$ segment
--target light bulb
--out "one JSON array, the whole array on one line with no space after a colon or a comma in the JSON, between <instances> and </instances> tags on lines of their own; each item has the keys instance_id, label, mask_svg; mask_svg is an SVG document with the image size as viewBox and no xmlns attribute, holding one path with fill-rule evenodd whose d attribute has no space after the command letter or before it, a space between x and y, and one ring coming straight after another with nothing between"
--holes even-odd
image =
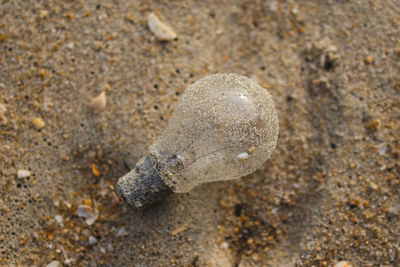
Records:
<instances>
[{"instance_id":1,"label":"light bulb","mask_svg":"<svg viewBox=\"0 0 400 267\"><path fill-rule=\"evenodd\" d=\"M276 145L278 134L278 118L273 101L268 91L249 78L236 74L215 74L204 77L188 87L181 97L169 123L163 134L149 147L147 155L140 160L132 171L120 178L116 187L118 193L131 208L138 209L162 198L167 194L172 192L179 193L187 192L197 185L214 181L234 179L251 173L261 166L270 156Z\"/></svg>"}]
</instances>

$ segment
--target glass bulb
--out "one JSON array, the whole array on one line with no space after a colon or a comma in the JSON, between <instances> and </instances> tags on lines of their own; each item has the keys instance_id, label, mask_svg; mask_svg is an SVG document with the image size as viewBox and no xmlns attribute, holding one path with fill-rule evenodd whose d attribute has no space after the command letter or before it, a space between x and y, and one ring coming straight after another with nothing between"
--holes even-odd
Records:
<instances>
[{"instance_id":1,"label":"glass bulb","mask_svg":"<svg viewBox=\"0 0 400 267\"><path fill-rule=\"evenodd\" d=\"M120 179L116 190L130 206L136 208L153 201L157 194L161 195L165 192L185 193L197 185L213 181L235 179L252 172L261 166L270 156L276 145L278 134L278 119L273 101L268 91L249 78L236 74L216 74L204 77L188 87L181 97L169 123L163 134L150 146L148 155L140 161L135 169Z\"/></svg>"}]
</instances>

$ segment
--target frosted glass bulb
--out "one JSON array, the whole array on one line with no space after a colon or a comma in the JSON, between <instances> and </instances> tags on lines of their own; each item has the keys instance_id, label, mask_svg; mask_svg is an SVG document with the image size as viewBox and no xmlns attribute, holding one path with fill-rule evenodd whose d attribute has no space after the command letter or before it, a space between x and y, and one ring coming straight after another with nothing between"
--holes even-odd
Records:
<instances>
[{"instance_id":1,"label":"frosted glass bulb","mask_svg":"<svg viewBox=\"0 0 400 267\"><path fill-rule=\"evenodd\" d=\"M169 123L163 134L148 148L148 154L138 162L134 170L120 178L116 187L119 194L131 208L137 209L150 204L162 198L165 194L173 192L178 193L188 192L197 185L209 182L234 179L253 172L263 164L270 156L276 145L278 134L278 119L273 101L268 91L249 78L236 74L216 74L204 77L188 87L181 97Z\"/></svg>"}]
</instances>

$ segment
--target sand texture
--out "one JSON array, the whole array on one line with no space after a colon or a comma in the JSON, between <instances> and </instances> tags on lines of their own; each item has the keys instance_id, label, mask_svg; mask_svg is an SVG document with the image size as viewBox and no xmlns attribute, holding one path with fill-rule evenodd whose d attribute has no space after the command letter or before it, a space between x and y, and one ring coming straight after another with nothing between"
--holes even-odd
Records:
<instances>
[{"instance_id":1,"label":"sand texture","mask_svg":"<svg viewBox=\"0 0 400 267\"><path fill-rule=\"evenodd\" d=\"M0 5L0 196L0 266L113 266L331 266L346 260L354 266L400 266L400 1L396 0L321 0L155 1L55 1L1 0ZM138 212L131 212L116 195L114 186L118 179L131 169L166 127L179 98L187 86L209 73L239 73L255 80L271 93L278 113L280 133L276 149L269 160L254 173L237 180L204 184L187 193L169 196L164 202ZM153 12L159 20L154 23L156 30L148 28L148 16Z\"/></svg>"}]
</instances>

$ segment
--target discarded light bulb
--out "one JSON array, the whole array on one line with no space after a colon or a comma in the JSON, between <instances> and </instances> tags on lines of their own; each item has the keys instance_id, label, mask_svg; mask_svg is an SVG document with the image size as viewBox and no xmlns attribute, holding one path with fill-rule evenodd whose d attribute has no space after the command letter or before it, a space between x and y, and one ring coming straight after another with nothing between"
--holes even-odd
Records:
<instances>
[{"instance_id":1,"label":"discarded light bulb","mask_svg":"<svg viewBox=\"0 0 400 267\"><path fill-rule=\"evenodd\" d=\"M187 192L197 185L214 181L234 179L253 172L263 164L269 157L276 145L278 134L278 119L273 101L268 91L249 78L236 74L217 74L204 77L188 87L181 97L169 123L163 134L148 148L148 154L139 161L134 169L121 178L116 186L117 192L132 209L139 209L163 198L166 194Z\"/></svg>"}]
</instances>

